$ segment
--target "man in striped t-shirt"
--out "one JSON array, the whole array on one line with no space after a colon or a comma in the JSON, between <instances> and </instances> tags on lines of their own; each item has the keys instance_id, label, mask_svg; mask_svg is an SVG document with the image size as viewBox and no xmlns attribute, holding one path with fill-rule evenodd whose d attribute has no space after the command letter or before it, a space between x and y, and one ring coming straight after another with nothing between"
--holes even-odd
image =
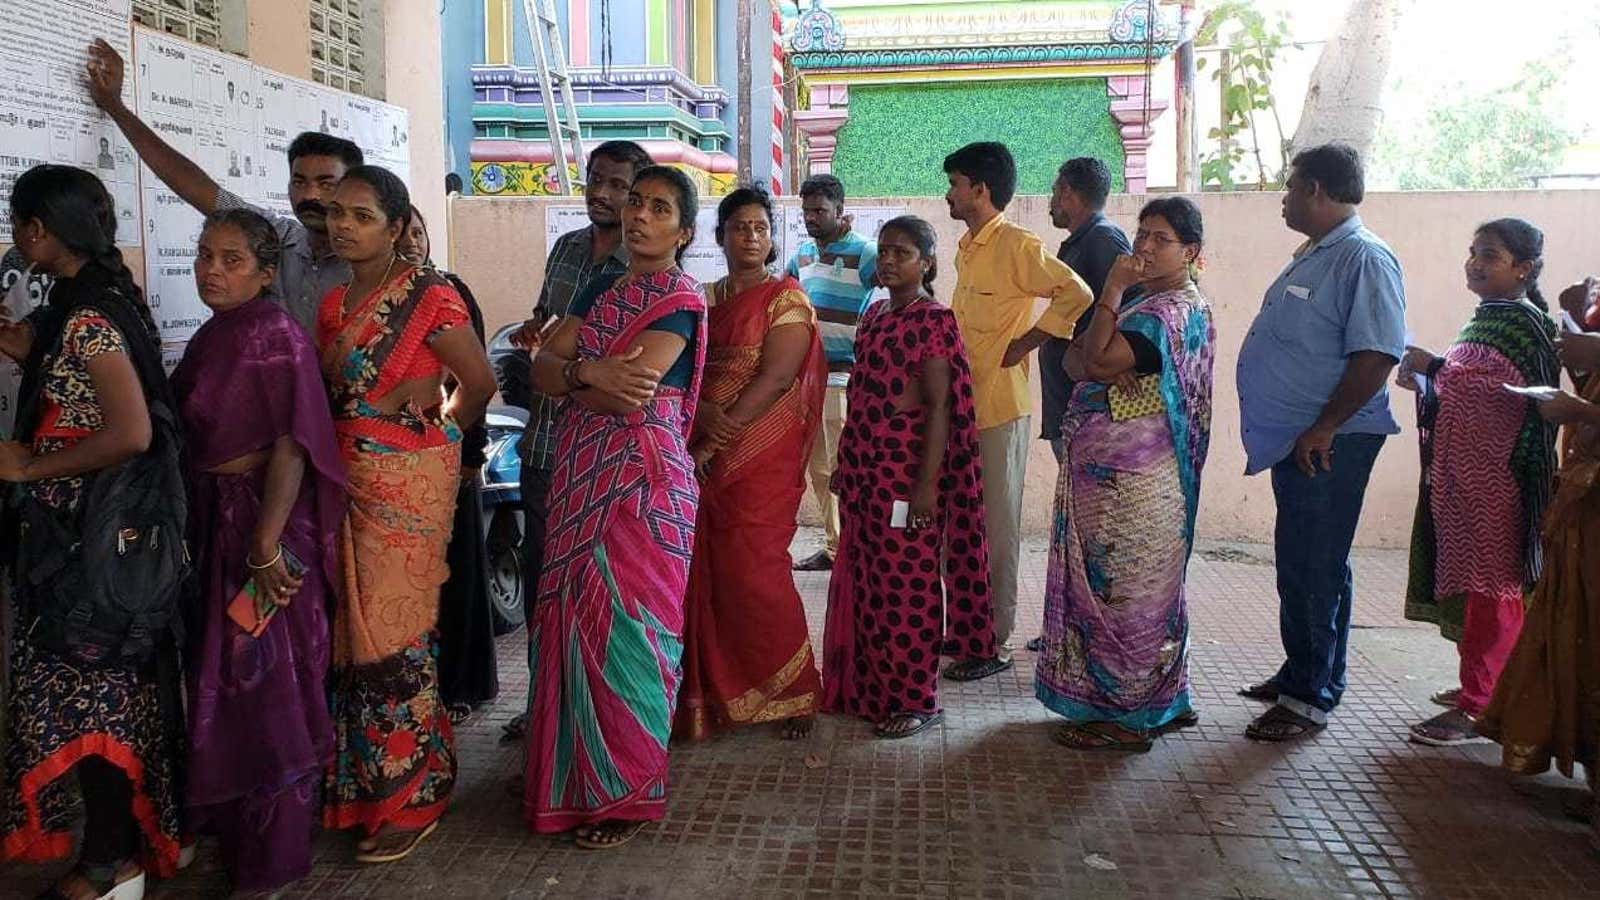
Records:
<instances>
[{"instance_id":1,"label":"man in striped t-shirt","mask_svg":"<svg viewBox=\"0 0 1600 900\"><path fill-rule=\"evenodd\" d=\"M787 267L788 274L798 279L816 309L821 337L830 371L820 433L814 445L808 475L824 521L825 549L795 564L797 571L831 571L839 540L839 519L836 501L829 488L845 416L845 394L854 360L854 343L857 326L874 290L877 252L875 243L851 229L851 219L844 215L844 191L842 183L832 175L815 175L803 182L800 192L805 227L810 239L801 243Z\"/></svg>"}]
</instances>

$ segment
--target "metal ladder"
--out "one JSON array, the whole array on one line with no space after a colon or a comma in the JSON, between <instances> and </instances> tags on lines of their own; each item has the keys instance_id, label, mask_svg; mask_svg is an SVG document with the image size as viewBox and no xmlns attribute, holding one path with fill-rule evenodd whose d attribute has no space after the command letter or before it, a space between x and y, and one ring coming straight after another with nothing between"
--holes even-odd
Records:
<instances>
[{"instance_id":1,"label":"metal ladder","mask_svg":"<svg viewBox=\"0 0 1600 900\"><path fill-rule=\"evenodd\" d=\"M574 183L568 168L569 162L575 165L579 184L585 180L585 160L580 129L567 62L567 55L557 21L553 0L524 0L524 9L538 68L539 83L557 182L562 195L574 195ZM560 90L562 111L558 114L554 92Z\"/></svg>"}]
</instances>

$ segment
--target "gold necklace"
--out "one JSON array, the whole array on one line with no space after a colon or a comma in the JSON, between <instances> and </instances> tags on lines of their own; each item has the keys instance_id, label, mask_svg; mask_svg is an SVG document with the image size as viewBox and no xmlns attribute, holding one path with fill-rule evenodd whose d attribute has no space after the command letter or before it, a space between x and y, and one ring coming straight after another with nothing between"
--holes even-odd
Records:
<instances>
[{"instance_id":1,"label":"gold necklace","mask_svg":"<svg viewBox=\"0 0 1600 900\"><path fill-rule=\"evenodd\" d=\"M394 264L399 260L398 253L392 252L390 261L383 275L374 288L361 298L363 302L374 293L382 288L387 282L392 271ZM346 293L343 312L344 318L348 318L351 313L350 308L350 302L355 276L352 272L352 278L345 283ZM360 302L355 306L359 308Z\"/></svg>"}]
</instances>

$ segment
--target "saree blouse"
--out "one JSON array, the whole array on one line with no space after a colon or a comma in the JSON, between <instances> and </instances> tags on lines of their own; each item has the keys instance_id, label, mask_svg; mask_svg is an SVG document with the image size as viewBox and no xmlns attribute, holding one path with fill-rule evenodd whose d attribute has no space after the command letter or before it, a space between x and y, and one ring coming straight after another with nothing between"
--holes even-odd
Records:
<instances>
[{"instance_id":1,"label":"saree blouse","mask_svg":"<svg viewBox=\"0 0 1600 900\"><path fill-rule=\"evenodd\" d=\"M373 406L404 382L441 375L445 367L430 345L438 336L454 328L470 325L470 315L465 302L449 280L431 268L408 267L346 315L344 306L348 285L335 286L325 297L317 317L317 342L338 433L346 448L371 452L414 452L461 441L459 426L442 413L442 399L424 408L411 400L390 414Z\"/></svg>"}]
</instances>

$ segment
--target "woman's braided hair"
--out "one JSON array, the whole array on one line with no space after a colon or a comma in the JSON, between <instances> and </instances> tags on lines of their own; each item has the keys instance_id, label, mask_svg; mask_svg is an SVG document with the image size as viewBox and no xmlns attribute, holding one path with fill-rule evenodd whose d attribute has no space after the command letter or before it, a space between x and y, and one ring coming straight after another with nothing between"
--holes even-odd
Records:
<instances>
[{"instance_id":1,"label":"woman's braided hair","mask_svg":"<svg viewBox=\"0 0 1600 900\"><path fill-rule=\"evenodd\" d=\"M159 332L144 297L116 244L117 218L113 199L99 178L85 170L68 166L45 164L30 169L16 180L10 199L12 223L25 223L36 219L65 248L83 257L88 265L102 270L115 290L132 305L147 328L152 339L159 341Z\"/></svg>"}]
</instances>

